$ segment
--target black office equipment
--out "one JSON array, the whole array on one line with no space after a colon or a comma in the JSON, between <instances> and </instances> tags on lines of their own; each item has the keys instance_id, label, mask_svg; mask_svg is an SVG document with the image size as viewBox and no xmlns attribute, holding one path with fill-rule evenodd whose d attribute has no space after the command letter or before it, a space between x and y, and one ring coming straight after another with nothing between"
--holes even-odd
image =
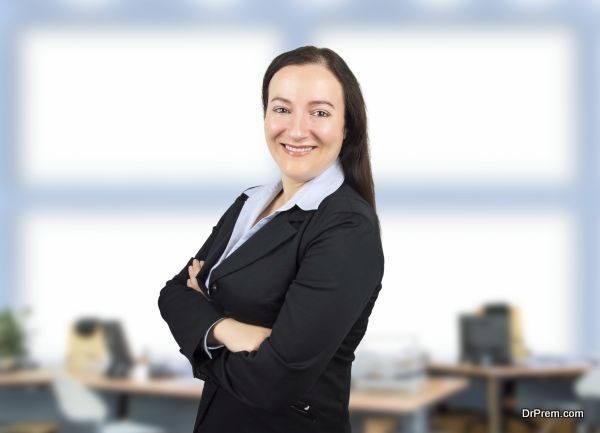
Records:
<instances>
[{"instance_id":1,"label":"black office equipment","mask_svg":"<svg viewBox=\"0 0 600 433\"><path fill-rule=\"evenodd\" d=\"M133 360L129 350L121 324L117 321L103 321L104 337L107 348L110 355L110 363L105 374L110 377L126 377L133 365Z\"/></svg>"},{"instance_id":2,"label":"black office equipment","mask_svg":"<svg viewBox=\"0 0 600 433\"><path fill-rule=\"evenodd\" d=\"M500 313L497 311L482 316L474 315L461 315L460 320L461 352L461 361L481 365L503 365L512 363L511 348L511 341L510 322L509 315Z\"/></svg>"}]
</instances>

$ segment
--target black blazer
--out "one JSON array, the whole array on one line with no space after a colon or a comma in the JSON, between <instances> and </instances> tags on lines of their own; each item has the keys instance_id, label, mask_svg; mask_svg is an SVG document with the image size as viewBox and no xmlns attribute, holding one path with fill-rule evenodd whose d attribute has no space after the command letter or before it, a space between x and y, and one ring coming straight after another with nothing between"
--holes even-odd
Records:
<instances>
[{"instance_id":1,"label":"black blazer","mask_svg":"<svg viewBox=\"0 0 600 433\"><path fill-rule=\"evenodd\" d=\"M305 211L296 206L277 215L213 270L211 277L211 300L185 286L192 257L177 276L168 281L160 293L158 304L162 314L182 352L192 364L194 376L205 381L193 433L223 433L234 432L333 433L350 432L348 408L352 362L355 349L366 331L369 316L381 287L384 260L377 217L371 206L345 181L338 189L323 200L317 210ZM218 349L211 360L203 350L203 338L210 326L221 317L231 317L242 322L272 328L272 334L253 352L230 352L226 348ZM211 267L218 261L228 242L238 216L248 196L243 192L227 210L195 257L206 262L198 275L198 283L202 286Z\"/></svg>"}]
</instances>

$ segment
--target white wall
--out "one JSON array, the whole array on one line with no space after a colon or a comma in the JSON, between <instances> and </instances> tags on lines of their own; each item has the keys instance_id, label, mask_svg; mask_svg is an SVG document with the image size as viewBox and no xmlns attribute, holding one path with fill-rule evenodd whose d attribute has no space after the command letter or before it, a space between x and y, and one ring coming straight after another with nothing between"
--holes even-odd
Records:
<instances>
[{"instance_id":1,"label":"white wall","mask_svg":"<svg viewBox=\"0 0 600 433\"><path fill-rule=\"evenodd\" d=\"M111 188L136 185L162 185L166 192L180 185L234 184L241 189L270 180L276 172L264 144L260 100L261 74L278 50L275 33L248 29L229 31L91 29L34 27L23 32L19 45L19 179L32 189L46 186ZM484 185L567 187L574 174L573 48L570 33L560 29L410 29L396 30L331 28L317 32L316 44L333 47L345 58L361 82L368 106L376 187L388 190L415 185L478 187ZM526 340L537 353L563 353L571 351L574 331L574 228L569 211L536 209L403 207L384 200L379 204L386 260L384 287L373 315L368 335L393 332L412 335L434 356L451 357L457 355L457 316L488 301L512 302L523 310ZM19 218L18 279L22 303L33 306L34 356L55 361L64 356L67 326L80 314L122 319L136 355L145 350L156 356L182 361L156 305L159 288L194 254L224 209L192 207L171 212L156 207L137 211L108 206L103 211L71 207L31 207Z\"/></svg>"}]
</instances>

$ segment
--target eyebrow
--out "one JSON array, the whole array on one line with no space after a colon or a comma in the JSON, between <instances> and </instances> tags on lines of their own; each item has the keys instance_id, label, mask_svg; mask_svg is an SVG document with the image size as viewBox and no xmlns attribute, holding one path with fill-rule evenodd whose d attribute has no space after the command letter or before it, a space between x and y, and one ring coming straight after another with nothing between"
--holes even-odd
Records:
<instances>
[{"instance_id":1,"label":"eyebrow","mask_svg":"<svg viewBox=\"0 0 600 433\"><path fill-rule=\"evenodd\" d=\"M324 100L314 100L316 101L311 101L310 100L309 105L323 105L321 104L328 105L335 109L334 105L328 101ZM271 102L278 100L285 103L290 104L291 104L291 101L285 98L275 96L277 97L273 97L270 101Z\"/></svg>"}]
</instances>

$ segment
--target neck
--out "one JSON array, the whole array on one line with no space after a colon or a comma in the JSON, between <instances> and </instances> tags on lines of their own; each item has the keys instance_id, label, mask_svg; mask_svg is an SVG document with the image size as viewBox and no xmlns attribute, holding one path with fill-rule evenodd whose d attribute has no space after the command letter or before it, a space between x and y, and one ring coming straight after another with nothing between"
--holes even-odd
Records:
<instances>
[{"instance_id":1,"label":"neck","mask_svg":"<svg viewBox=\"0 0 600 433\"><path fill-rule=\"evenodd\" d=\"M282 199L283 203L285 203L294 196L297 191L300 190L303 185L308 182L301 182L292 180L282 176L282 189L283 187L282 195Z\"/></svg>"}]
</instances>

